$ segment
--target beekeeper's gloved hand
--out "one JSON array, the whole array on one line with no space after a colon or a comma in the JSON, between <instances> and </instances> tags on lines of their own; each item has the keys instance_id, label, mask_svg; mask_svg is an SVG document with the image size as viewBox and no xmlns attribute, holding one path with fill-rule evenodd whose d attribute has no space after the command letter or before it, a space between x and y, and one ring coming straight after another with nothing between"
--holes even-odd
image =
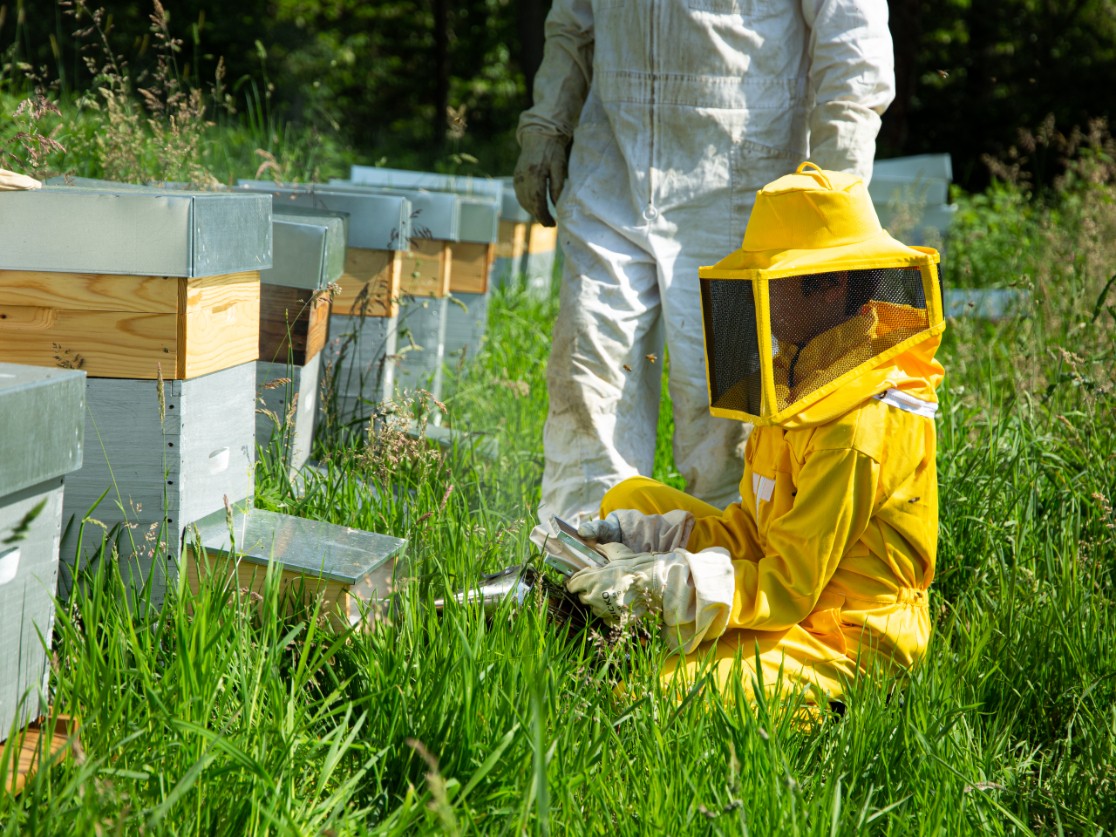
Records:
<instances>
[{"instance_id":1,"label":"beekeeper's gloved hand","mask_svg":"<svg viewBox=\"0 0 1116 837\"><path fill-rule=\"evenodd\" d=\"M619 543L602 546L611 559L604 567L583 569L567 580L567 588L598 616L610 624L617 624L649 613L661 617L664 638L670 648L684 654L690 653L703 641L713 639L723 634L727 627L735 588L733 568L728 552L721 548L710 548L694 554L682 549L666 553L634 553Z\"/></svg>"},{"instance_id":2,"label":"beekeeper's gloved hand","mask_svg":"<svg viewBox=\"0 0 1116 837\"><path fill-rule=\"evenodd\" d=\"M599 544L617 543L622 541L622 530L617 513L613 513L603 519L591 520L581 523L577 530L579 536L586 540L595 541Z\"/></svg>"},{"instance_id":3,"label":"beekeeper's gloved hand","mask_svg":"<svg viewBox=\"0 0 1116 837\"><path fill-rule=\"evenodd\" d=\"M0 168L0 191L32 190L41 188L42 184L37 180L33 178L6 170Z\"/></svg>"},{"instance_id":4,"label":"beekeeper's gloved hand","mask_svg":"<svg viewBox=\"0 0 1116 837\"><path fill-rule=\"evenodd\" d=\"M595 541L600 544L611 543L622 543L634 552L666 552L685 546L694 526L695 518L691 513L680 509L661 515L651 515L630 509L617 509L602 520L588 521L579 525L578 533L582 538Z\"/></svg>"},{"instance_id":5,"label":"beekeeper's gloved hand","mask_svg":"<svg viewBox=\"0 0 1116 837\"><path fill-rule=\"evenodd\" d=\"M565 138L543 134L536 131L524 131L521 135L521 152L514 171L514 185L517 198L521 206L544 226L555 227L555 221L550 212L547 200L548 193L552 202L557 204L567 177L567 156L569 141Z\"/></svg>"}]
</instances>

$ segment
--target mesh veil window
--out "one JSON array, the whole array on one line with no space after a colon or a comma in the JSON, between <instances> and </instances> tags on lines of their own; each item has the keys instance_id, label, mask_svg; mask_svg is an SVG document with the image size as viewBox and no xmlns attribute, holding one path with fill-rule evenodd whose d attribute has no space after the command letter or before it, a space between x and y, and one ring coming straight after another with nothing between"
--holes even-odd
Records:
<instances>
[{"instance_id":1,"label":"mesh veil window","mask_svg":"<svg viewBox=\"0 0 1116 837\"><path fill-rule=\"evenodd\" d=\"M756 278L701 278L708 381L713 414L752 421L776 418L812 402L861 369L874 366L928 335L935 320L927 305L928 294L934 295L934 308L940 311L935 264L816 272L765 279L762 271L750 271Z\"/></svg>"}]
</instances>

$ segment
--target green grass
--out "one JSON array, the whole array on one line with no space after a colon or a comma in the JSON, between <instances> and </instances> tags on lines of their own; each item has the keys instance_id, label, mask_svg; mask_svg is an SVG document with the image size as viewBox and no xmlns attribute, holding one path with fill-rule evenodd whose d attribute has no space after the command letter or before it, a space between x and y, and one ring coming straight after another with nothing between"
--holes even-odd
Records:
<instances>
[{"instance_id":1,"label":"green grass","mask_svg":"<svg viewBox=\"0 0 1116 837\"><path fill-rule=\"evenodd\" d=\"M537 501L546 400L544 369L555 305L509 290L492 302L487 344L477 361L451 374L444 421L497 442L495 458L466 442L443 452L386 430L371 444L324 450L326 469L296 498L274 455L260 459L257 502L269 508L406 537L417 576L390 619L370 633L331 634L313 612L284 617L270 596L262 613L220 591L179 589L156 619L138 620L122 605L118 578L106 571L57 616L52 711L81 718L81 754L41 770L18 799L0 796L4 833L559 833L769 834L1110 832L1116 828L1116 407L1113 385L1116 296L1105 246L1116 228L1110 187L1087 187L1048 207L1019 196L966 199L948 255L947 280L954 284L1023 287L1034 295L1026 318L1000 323L952 321L940 356L948 369L939 422L941 537L934 603L935 631L929 656L901 692L861 686L843 718L806 729L787 712L701 692L680 702L660 692L656 675L664 651L658 640L632 635L614 649L554 630L539 601L486 618L471 608L434 613L433 598L532 554L526 537ZM669 446L659 445L657 476L671 480Z\"/></svg>"}]
</instances>

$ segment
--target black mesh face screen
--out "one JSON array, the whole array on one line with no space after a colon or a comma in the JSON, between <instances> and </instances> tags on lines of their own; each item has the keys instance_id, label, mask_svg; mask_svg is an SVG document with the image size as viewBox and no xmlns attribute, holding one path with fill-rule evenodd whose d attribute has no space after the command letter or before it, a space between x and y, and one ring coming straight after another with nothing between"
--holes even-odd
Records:
<instances>
[{"instance_id":1,"label":"black mesh face screen","mask_svg":"<svg viewBox=\"0 0 1116 837\"><path fill-rule=\"evenodd\" d=\"M702 280L703 313L705 321L707 362L709 367L712 406L759 415L762 393L753 287L751 281L729 280Z\"/></svg>"},{"instance_id":2,"label":"black mesh face screen","mask_svg":"<svg viewBox=\"0 0 1116 837\"><path fill-rule=\"evenodd\" d=\"M774 360L775 410L780 411L851 370L869 362L895 345L928 329L929 325L921 270L917 267L843 271L773 280L769 286L771 326L778 345Z\"/></svg>"},{"instance_id":3,"label":"black mesh face screen","mask_svg":"<svg viewBox=\"0 0 1116 837\"><path fill-rule=\"evenodd\" d=\"M702 279L701 286L712 406L756 416L779 412L823 386L904 341L929 329L922 273L918 267L825 272L768 281L769 311L757 314L752 280ZM756 317L769 312L772 341L775 393L770 393L765 412Z\"/></svg>"}]
</instances>

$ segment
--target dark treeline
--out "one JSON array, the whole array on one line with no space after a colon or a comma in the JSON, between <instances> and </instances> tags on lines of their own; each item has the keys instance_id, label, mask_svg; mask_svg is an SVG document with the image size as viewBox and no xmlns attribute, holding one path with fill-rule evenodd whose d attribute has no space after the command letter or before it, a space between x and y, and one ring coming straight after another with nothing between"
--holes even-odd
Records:
<instances>
[{"instance_id":1,"label":"dark treeline","mask_svg":"<svg viewBox=\"0 0 1116 837\"><path fill-rule=\"evenodd\" d=\"M509 170L515 158L514 129L519 112L529 102L531 79L540 59L547 0L204 0L165 0L172 33L183 41L178 70L195 84L212 84L218 58L224 58L228 85L242 107L260 115L336 128L367 161L385 158L392 165L440 166L454 153L476 155L480 169L499 174ZM1004 0L992 4L967 0L890 0L899 94L884 120L879 149L880 157L929 152L951 152L957 182L974 191L988 182L987 157L1004 159L1023 135L1050 128L1066 136L1108 116L1116 102L1116 87L1104 82L1116 77L1116 0ZM0 84L11 80L21 62L69 92L89 86L80 49L96 49L95 36L74 37L78 24L58 0L0 0ZM150 26L151 0L86 0L90 8L104 7L111 48L126 59L138 84L155 62ZM1024 140L1021 147L1031 148L1025 165L1038 183L1049 183L1058 172L1057 143L1032 147Z\"/></svg>"}]
</instances>

